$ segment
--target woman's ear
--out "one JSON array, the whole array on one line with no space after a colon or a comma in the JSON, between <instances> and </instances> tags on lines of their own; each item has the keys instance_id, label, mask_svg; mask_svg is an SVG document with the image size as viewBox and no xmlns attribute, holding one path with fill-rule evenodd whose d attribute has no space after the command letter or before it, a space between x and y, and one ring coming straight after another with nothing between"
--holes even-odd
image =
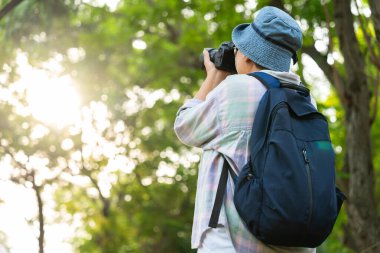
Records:
<instances>
[{"instance_id":1,"label":"woman's ear","mask_svg":"<svg viewBox=\"0 0 380 253\"><path fill-rule=\"evenodd\" d=\"M249 64L253 63L249 58L244 55L243 56L243 61Z\"/></svg>"}]
</instances>

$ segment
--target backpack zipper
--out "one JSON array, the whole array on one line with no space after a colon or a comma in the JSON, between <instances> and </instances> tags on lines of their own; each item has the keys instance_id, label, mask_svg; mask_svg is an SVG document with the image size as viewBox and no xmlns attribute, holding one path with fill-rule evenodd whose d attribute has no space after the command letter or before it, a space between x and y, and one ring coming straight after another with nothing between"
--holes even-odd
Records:
<instances>
[{"instance_id":1,"label":"backpack zipper","mask_svg":"<svg viewBox=\"0 0 380 253\"><path fill-rule=\"evenodd\" d=\"M308 223L309 225L311 220L313 208L312 189L311 175L310 168L310 162L307 155L307 151L305 147L302 151L304 159L306 165L306 169L308 182L309 196L309 200L310 210L308 219Z\"/></svg>"}]
</instances>

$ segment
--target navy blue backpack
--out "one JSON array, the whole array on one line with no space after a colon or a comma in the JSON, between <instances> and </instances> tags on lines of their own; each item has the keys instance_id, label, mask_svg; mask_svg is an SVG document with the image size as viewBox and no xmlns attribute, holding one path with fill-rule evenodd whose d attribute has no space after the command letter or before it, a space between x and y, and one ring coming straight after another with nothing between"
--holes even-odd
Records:
<instances>
[{"instance_id":1,"label":"navy blue backpack","mask_svg":"<svg viewBox=\"0 0 380 253\"><path fill-rule=\"evenodd\" d=\"M335 186L335 155L331 142L327 122L325 118L311 103L308 89L300 85L282 83L276 78L263 72L256 72L249 74L265 84L268 89L261 100L254 120L250 142L250 155L248 163L242 168L239 175L235 175L226 159L224 164L210 221L209 226L216 228L223 200L229 171L235 183L234 201L236 209L247 228L256 238L267 244L292 247L318 247L328 236L332 230L345 197L343 193Z\"/></svg>"}]
</instances>

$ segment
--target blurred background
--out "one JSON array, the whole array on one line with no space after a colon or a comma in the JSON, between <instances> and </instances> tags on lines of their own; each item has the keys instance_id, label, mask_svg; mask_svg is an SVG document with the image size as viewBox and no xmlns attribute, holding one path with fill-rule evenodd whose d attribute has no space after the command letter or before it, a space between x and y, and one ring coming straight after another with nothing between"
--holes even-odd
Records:
<instances>
[{"instance_id":1,"label":"blurred background","mask_svg":"<svg viewBox=\"0 0 380 253\"><path fill-rule=\"evenodd\" d=\"M238 23L250 23L256 10L268 4L288 11L299 23L304 33L304 45L299 54L300 62L291 69L300 75L317 100L319 109L328 119L336 155L337 183L348 197L332 234L317 252L380 252L380 220L379 216L380 186L376 182L380 176L380 124L377 116L380 61L380 3L376 0L293 0L72 0L0 0L0 253L53 253L196 252L189 249L198 164L202 150L186 147L178 141L172 129L177 110L185 100L192 97L204 77L199 62L199 56L204 47L218 47L221 42L231 40L231 31Z\"/></svg>"}]
</instances>

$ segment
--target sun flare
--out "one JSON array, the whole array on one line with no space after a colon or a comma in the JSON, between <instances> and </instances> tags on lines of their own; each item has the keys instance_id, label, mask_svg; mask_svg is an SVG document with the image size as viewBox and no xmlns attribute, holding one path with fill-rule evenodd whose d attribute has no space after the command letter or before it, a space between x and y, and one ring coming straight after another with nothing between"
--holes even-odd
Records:
<instances>
[{"instance_id":1,"label":"sun flare","mask_svg":"<svg viewBox=\"0 0 380 253\"><path fill-rule=\"evenodd\" d=\"M34 80L27 88L27 100L31 114L37 119L47 123L55 125L58 127L63 127L67 125L72 124L78 119L79 115L80 100L78 94L74 88L70 77L66 76L54 78L49 78L46 76L40 76L40 78Z\"/></svg>"},{"instance_id":2,"label":"sun flare","mask_svg":"<svg viewBox=\"0 0 380 253\"><path fill-rule=\"evenodd\" d=\"M18 59L20 78L18 82L18 87L25 92L27 105L26 110L35 118L47 124L53 125L58 128L62 128L78 121L80 117L80 97L78 92L75 87L73 79L68 75L59 75L59 71L62 67L58 61L53 60L47 63L50 70L32 68L27 62L25 55L19 55Z\"/></svg>"}]
</instances>

